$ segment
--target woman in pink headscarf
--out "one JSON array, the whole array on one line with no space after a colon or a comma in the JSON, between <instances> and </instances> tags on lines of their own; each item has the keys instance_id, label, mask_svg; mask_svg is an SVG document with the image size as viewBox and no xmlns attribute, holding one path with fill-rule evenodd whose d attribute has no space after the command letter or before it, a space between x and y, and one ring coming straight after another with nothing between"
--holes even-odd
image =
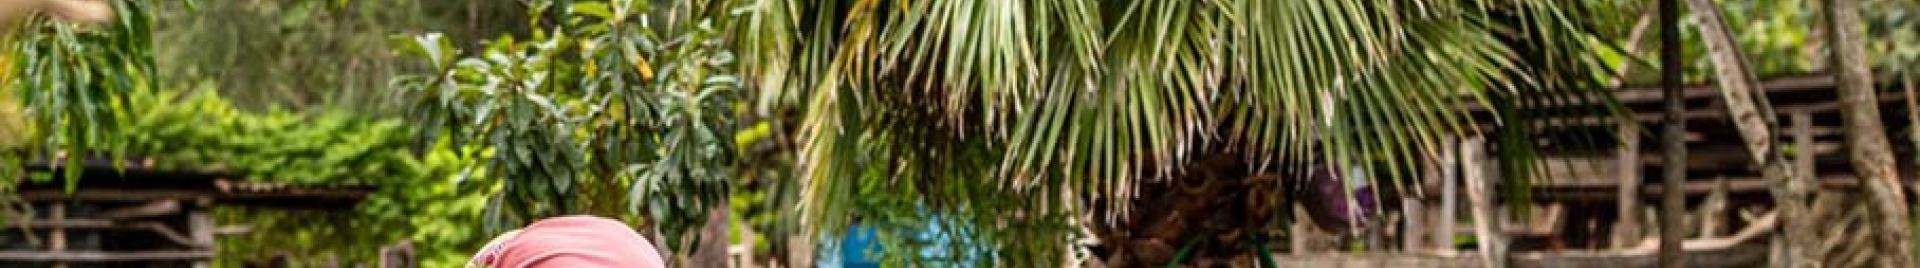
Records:
<instances>
[{"instance_id":1,"label":"woman in pink headscarf","mask_svg":"<svg viewBox=\"0 0 1920 268\"><path fill-rule=\"evenodd\" d=\"M644 268L665 267L665 263L655 248L644 238L623 223L616 220L592 216L563 216L541 220L519 230L511 231L496 238L470 260L468 267L513 268L581 267L587 268L602 267L640 267Z\"/></svg>"}]
</instances>

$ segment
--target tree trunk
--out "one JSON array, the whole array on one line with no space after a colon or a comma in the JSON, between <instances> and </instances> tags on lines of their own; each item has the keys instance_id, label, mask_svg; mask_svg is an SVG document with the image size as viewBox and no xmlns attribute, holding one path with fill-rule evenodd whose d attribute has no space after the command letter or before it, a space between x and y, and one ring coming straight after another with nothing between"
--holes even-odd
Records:
<instances>
[{"instance_id":1,"label":"tree trunk","mask_svg":"<svg viewBox=\"0 0 1920 268\"><path fill-rule=\"evenodd\" d=\"M1689 7L1700 18L1698 26L1714 64L1717 81L1731 119L1738 129L1752 160L1762 167L1762 175L1769 184L1784 224L1785 260L1789 267L1818 267L1818 262L1806 248L1816 242L1810 220L1805 217L1807 188L1795 187L1795 179L1811 176L1797 176L1776 143L1777 117L1765 96L1757 87L1758 83L1731 32L1719 7L1710 0L1688 0Z\"/></svg>"},{"instance_id":2,"label":"tree trunk","mask_svg":"<svg viewBox=\"0 0 1920 268\"><path fill-rule=\"evenodd\" d=\"M728 236L730 207L726 204L719 204L710 210L708 217L702 229L699 244L693 253L692 262L681 267L729 267L728 247L730 246Z\"/></svg>"},{"instance_id":3,"label":"tree trunk","mask_svg":"<svg viewBox=\"0 0 1920 268\"><path fill-rule=\"evenodd\" d=\"M1686 173L1685 167L1686 155L1685 141L1684 100L1680 85L1681 74L1679 48L1678 9L1676 0L1660 0L1658 9L1661 31L1661 82L1663 90L1665 117L1662 138L1663 156L1665 160L1663 174L1664 189L1682 189ZM1684 264L1686 258L1682 254L1681 244L1684 234L1683 224L1680 218L1683 213L1683 191L1663 191L1659 221L1661 233L1658 258L1660 267L1669 268L1681 268Z\"/></svg>"},{"instance_id":4,"label":"tree trunk","mask_svg":"<svg viewBox=\"0 0 1920 268\"><path fill-rule=\"evenodd\" d=\"M1279 217L1289 209L1281 200L1296 197L1289 195L1283 184L1291 176L1275 173L1248 174L1253 170L1245 161L1246 157L1234 154L1217 154L1188 163L1183 176L1141 184L1141 195L1130 201L1131 213L1109 226L1092 226L1090 230L1100 241L1092 267L1166 267L1170 265L1189 265L1199 267L1248 267L1258 259L1256 252L1264 253L1253 242L1267 242L1264 228L1279 223ZM1310 209L1323 200L1299 200Z\"/></svg>"},{"instance_id":5,"label":"tree trunk","mask_svg":"<svg viewBox=\"0 0 1920 268\"><path fill-rule=\"evenodd\" d=\"M1875 235L1883 262L1894 267L1912 267L1910 237L1904 194L1901 189L1894 158L1882 124L1872 72L1866 62L1858 0L1829 0L1823 14L1827 19L1827 44L1831 49L1830 65L1835 71L1848 151L1853 167L1862 181L1875 220L1871 221L1881 233Z\"/></svg>"}]
</instances>

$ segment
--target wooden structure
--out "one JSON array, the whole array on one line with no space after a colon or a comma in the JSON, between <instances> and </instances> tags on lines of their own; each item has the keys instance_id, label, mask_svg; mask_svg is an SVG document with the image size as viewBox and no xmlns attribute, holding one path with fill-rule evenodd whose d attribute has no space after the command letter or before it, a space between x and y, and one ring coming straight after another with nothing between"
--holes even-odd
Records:
<instances>
[{"instance_id":1,"label":"wooden structure","mask_svg":"<svg viewBox=\"0 0 1920 268\"><path fill-rule=\"evenodd\" d=\"M1487 156L1496 137L1457 137L1440 148L1432 170L1420 181L1425 196L1401 199L1400 223L1390 231L1400 252L1356 255L1319 252L1299 238L1279 259L1284 267L1480 267L1505 265L1509 267L1654 267L1657 229L1653 204L1665 190L1657 181L1664 161L1657 145L1663 99L1659 87L1626 87L1610 91L1626 110L1628 122L1603 112L1580 113L1563 111L1602 111L1599 107L1546 106L1528 108L1564 112L1526 124L1553 136L1533 137L1544 154L1534 171L1532 214L1519 218L1488 182L1499 182L1498 165ZM1761 267L1777 253L1769 244L1776 232L1769 185L1761 179L1759 167L1752 163L1724 108L1719 90L1709 83L1685 86L1688 158L1685 164L1689 179L1684 187L1689 210L1686 249L1693 257L1690 267ZM1845 156L1834 78L1826 73L1767 78L1760 85L1780 119L1779 144L1785 145L1795 168L1813 173L1823 193L1810 217L1832 226L1854 223L1841 204L1859 185ZM1893 137L1908 137L1902 132L1911 131L1904 94L1884 93L1879 96L1883 120ZM1842 262L1862 258L1845 242L1826 245L1820 250ZM1893 148L1903 164L1913 161L1914 146L1909 139L1895 138ZM1480 133L1493 133L1499 126L1480 107L1467 107L1481 118ZM1914 174L1913 165L1901 165L1901 173ZM1829 237L1850 235L1838 227ZM1571 140L1575 136L1600 139Z\"/></svg>"},{"instance_id":2,"label":"wooden structure","mask_svg":"<svg viewBox=\"0 0 1920 268\"><path fill-rule=\"evenodd\" d=\"M212 214L212 208L225 205L264 206L306 209L348 209L372 191L367 187L305 187L270 183L240 182L224 174L158 171L134 162L123 170L116 170L109 161L90 161L84 165L83 177L72 191L67 191L64 180L23 183L17 187L18 201L30 210L21 215L10 215L0 234L0 267L210 267L209 262L215 255L215 236L223 234L247 232L246 226L218 226ZM64 167L41 163L29 165L28 170L60 174Z\"/></svg>"}]
</instances>

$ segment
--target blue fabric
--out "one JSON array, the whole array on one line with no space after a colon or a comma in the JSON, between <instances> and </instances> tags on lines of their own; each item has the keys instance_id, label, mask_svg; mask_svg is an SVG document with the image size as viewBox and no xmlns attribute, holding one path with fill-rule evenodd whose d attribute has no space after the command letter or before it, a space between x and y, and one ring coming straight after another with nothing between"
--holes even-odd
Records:
<instances>
[{"instance_id":1,"label":"blue fabric","mask_svg":"<svg viewBox=\"0 0 1920 268\"><path fill-rule=\"evenodd\" d=\"M848 229L846 235L840 238L838 243L825 245L816 262L816 267L836 267L857 268L880 267L879 261L883 256L878 255L881 249L877 241L877 228L861 225L854 225ZM926 221L926 226L921 227L912 234L912 239L927 242L928 247L920 253L922 258L936 261L928 264L932 267L974 267L973 262L987 256L987 252L959 252L965 246L957 243L970 243L964 234L950 234L944 226L944 220L938 217L934 217ZM956 236L961 241L954 241ZM956 254L963 256L952 256Z\"/></svg>"},{"instance_id":2,"label":"blue fabric","mask_svg":"<svg viewBox=\"0 0 1920 268\"><path fill-rule=\"evenodd\" d=\"M816 262L817 267L873 268L881 267L879 263L880 256L872 255L880 250L879 246L875 241L876 232L874 228L856 225L850 228L845 236L841 237L839 243L827 245Z\"/></svg>"}]
</instances>

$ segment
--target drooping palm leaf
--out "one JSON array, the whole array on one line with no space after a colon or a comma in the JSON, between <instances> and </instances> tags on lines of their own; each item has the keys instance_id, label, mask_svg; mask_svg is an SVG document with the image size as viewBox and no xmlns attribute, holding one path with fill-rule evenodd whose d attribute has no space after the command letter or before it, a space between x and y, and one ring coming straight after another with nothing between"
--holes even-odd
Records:
<instances>
[{"instance_id":1,"label":"drooping palm leaf","mask_svg":"<svg viewBox=\"0 0 1920 268\"><path fill-rule=\"evenodd\" d=\"M876 0L812 1L760 0L751 9L746 66L763 92L760 110L794 107L804 113L799 161L808 186L802 209L814 228L830 232L852 223L936 218L969 223L1002 263L1042 265L1058 261L1057 255L1020 255L1007 252L1064 252L1065 243L1035 242L1033 237L1067 237L1070 218L1097 215L1103 221L1125 213L1144 180L1180 178L1195 155L1241 152L1263 172L1296 171L1317 157L1332 165L1357 167L1394 182L1411 177L1444 136L1474 134L1478 122L1459 107L1471 102L1494 109L1502 122L1526 121L1514 109L1580 102L1565 92L1580 92L1575 82L1593 77L1591 23L1573 20L1605 8L1604 3L1486 0L1379 1L1324 0L1308 1L898 1ZM1502 144L1500 153L1524 159L1532 144ZM1012 236L1024 232L1053 236Z\"/></svg>"},{"instance_id":2,"label":"drooping palm leaf","mask_svg":"<svg viewBox=\"0 0 1920 268\"><path fill-rule=\"evenodd\" d=\"M64 156L68 164L75 165L86 158L102 154L118 160L125 149L121 142L111 137L129 115L125 114L127 92L152 90L155 71L153 66L150 4L144 1L111 1L113 8L113 21L99 25L79 25L39 16L29 18L6 37L6 75L0 75L11 94L17 94L44 140L37 157L53 160ZM80 169L66 169L65 176L69 191L77 184Z\"/></svg>"}]
</instances>

